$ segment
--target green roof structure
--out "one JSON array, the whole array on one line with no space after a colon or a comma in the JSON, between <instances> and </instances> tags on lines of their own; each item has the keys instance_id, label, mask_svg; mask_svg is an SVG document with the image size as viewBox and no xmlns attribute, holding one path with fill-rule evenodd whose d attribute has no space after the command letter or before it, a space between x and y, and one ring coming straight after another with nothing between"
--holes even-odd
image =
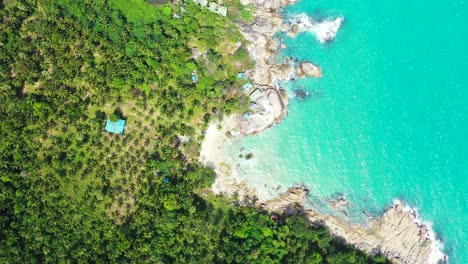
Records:
<instances>
[{"instance_id":1,"label":"green roof structure","mask_svg":"<svg viewBox=\"0 0 468 264\"><path fill-rule=\"evenodd\" d=\"M112 122L109 118L106 123L105 130L109 132L121 135L124 133L124 129L127 121L120 119L115 122Z\"/></svg>"}]
</instances>

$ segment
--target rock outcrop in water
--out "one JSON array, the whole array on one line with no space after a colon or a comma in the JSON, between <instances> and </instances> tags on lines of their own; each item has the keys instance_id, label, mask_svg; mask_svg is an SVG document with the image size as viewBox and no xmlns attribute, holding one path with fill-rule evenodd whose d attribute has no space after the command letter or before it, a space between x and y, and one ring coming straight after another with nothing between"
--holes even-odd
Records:
<instances>
[{"instance_id":1,"label":"rock outcrop in water","mask_svg":"<svg viewBox=\"0 0 468 264\"><path fill-rule=\"evenodd\" d=\"M288 28L289 27L285 27L284 31L288 33L286 34L291 38L295 38L299 32L299 25L297 24L293 24Z\"/></svg>"},{"instance_id":2,"label":"rock outcrop in water","mask_svg":"<svg viewBox=\"0 0 468 264\"><path fill-rule=\"evenodd\" d=\"M322 72L321 68L311 63L306 61L301 63L297 66L296 67L296 76L301 77L313 77L318 78L322 77Z\"/></svg>"}]
</instances>

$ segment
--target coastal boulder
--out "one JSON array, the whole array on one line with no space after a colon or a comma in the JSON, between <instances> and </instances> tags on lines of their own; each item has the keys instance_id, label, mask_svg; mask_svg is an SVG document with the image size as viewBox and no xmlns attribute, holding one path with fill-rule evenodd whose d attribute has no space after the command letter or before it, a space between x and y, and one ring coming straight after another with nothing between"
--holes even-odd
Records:
<instances>
[{"instance_id":1,"label":"coastal boulder","mask_svg":"<svg viewBox=\"0 0 468 264\"><path fill-rule=\"evenodd\" d=\"M281 118L284 112L285 107L282 99L280 95L277 91L276 89L270 89L267 94L267 97L269 102L272 107L273 114L275 122Z\"/></svg>"},{"instance_id":2,"label":"coastal boulder","mask_svg":"<svg viewBox=\"0 0 468 264\"><path fill-rule=\"evenodd\" d=\"M272 0L271 3L271 7L269 7L273 10L275 10L279 8L281 4L280 1L281 0Z\"/></svg>"},{"instance_id":3,"label":"coastal boulder","mask_svg":"<svg viewBox=\"0 0 468 264\"><path fill-rule=\"evenodd\" d=\"M270 88L266 87L261 90L261 96L256 99L254 106L249 109L253 112L248 119L243 119L240 123L239 129L242 134L255 134L260 132L273 125L283 118L286 113L286 107L287 101L283 100L285 95L275 88Z\"/></svg>"},{"instance_id":4,"label":"coastal boulder","mask_svg":"<svg viewBox=\"0 0 468 264\"><path fill-rule=\"evenodd\" d=\"M315 77L317 78L322 77L322 72L321 68L309 62L302 62L302 63L296 66L296 76L301 77Z\"/></svg>"},{"instance_id":5,"label":"coastal boulder","mask_svg":"<svg viewBox=\"0 0 468 264\"><path fill-rule=\"evenodd\" d=\"M281 32L286 33L288 32L291 26L289 23L283 23L280 28Z\"/></svg>"},{"instance_id":6,"label":"coastal boulder","mask_svg":"<svg viewBox=\"0 0 468 264\"><path fill-rule=\"evenodd\" d=\"M293 71L292 67L288 64L279 64L281 65L276 65L269 68L270 81L271 80L282 80L280 81L290 80L293 75Z\"/></svg>"},{"instance_id":7,"label":"coastal boulder","mask_svg":"<svg viewBox=\"0 0 468 264\"><path fill-rule=\"evenodd\" d=\"M291 214L295 214L300 213L304 210L303 206L308 203L307 202L309 195L309 190L304 186L300 186L296 187L291 187L284 193L277 198L272 200L267 201L264 206L265 210L284 213Z\"/></svg>"},{"instance_id":8,"label":"coastal boulder","mask_svg":"<svg viewBox=\"0 0 468 264\"><path fill-rule=\"evenodd\" d=\"M293 24L289 29L287 33L287 35L291 38L295 38L297 35L299 31L299 25L295 24Z\"/></svg>"}]
</instances>

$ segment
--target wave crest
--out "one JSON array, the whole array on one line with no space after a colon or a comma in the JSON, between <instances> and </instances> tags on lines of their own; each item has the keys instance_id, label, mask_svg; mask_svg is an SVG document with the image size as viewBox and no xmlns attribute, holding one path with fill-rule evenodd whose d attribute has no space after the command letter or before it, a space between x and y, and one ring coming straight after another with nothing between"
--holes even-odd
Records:
<instances>
[{"instance_id":1,"label":"wave crest","mask_svg":"<svg viewBox=\"0 0 468 264\"><path fill-rule=\"evenodd\" d=\"M295 24L299 26L299 31L304 32L310 32L314 34L320 43L325 43L331 41L335 38L338 31L342 25L344 21L344 17L340 16L336 18L328 18L324 20L317 21L303 13L298 15L297 15L290 19L290 23Z\"/></svg>"}]
</instances>

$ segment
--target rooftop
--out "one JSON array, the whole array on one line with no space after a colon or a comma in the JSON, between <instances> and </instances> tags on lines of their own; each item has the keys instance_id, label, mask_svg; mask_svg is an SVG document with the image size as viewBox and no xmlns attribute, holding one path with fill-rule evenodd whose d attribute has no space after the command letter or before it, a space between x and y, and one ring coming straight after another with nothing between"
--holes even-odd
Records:
<instances>
[{"instance_id":1,"label":"rooftop","mask_svg":"<svg viewBox=\"0 0 468 264\"><path fill-rule=\"evenodd\" d=\"M121 135L124 133L124 129L127 121L120 119L114 122L108 119L106 123L105 130L109 132Z\"/></svg>"}]
</instances>

